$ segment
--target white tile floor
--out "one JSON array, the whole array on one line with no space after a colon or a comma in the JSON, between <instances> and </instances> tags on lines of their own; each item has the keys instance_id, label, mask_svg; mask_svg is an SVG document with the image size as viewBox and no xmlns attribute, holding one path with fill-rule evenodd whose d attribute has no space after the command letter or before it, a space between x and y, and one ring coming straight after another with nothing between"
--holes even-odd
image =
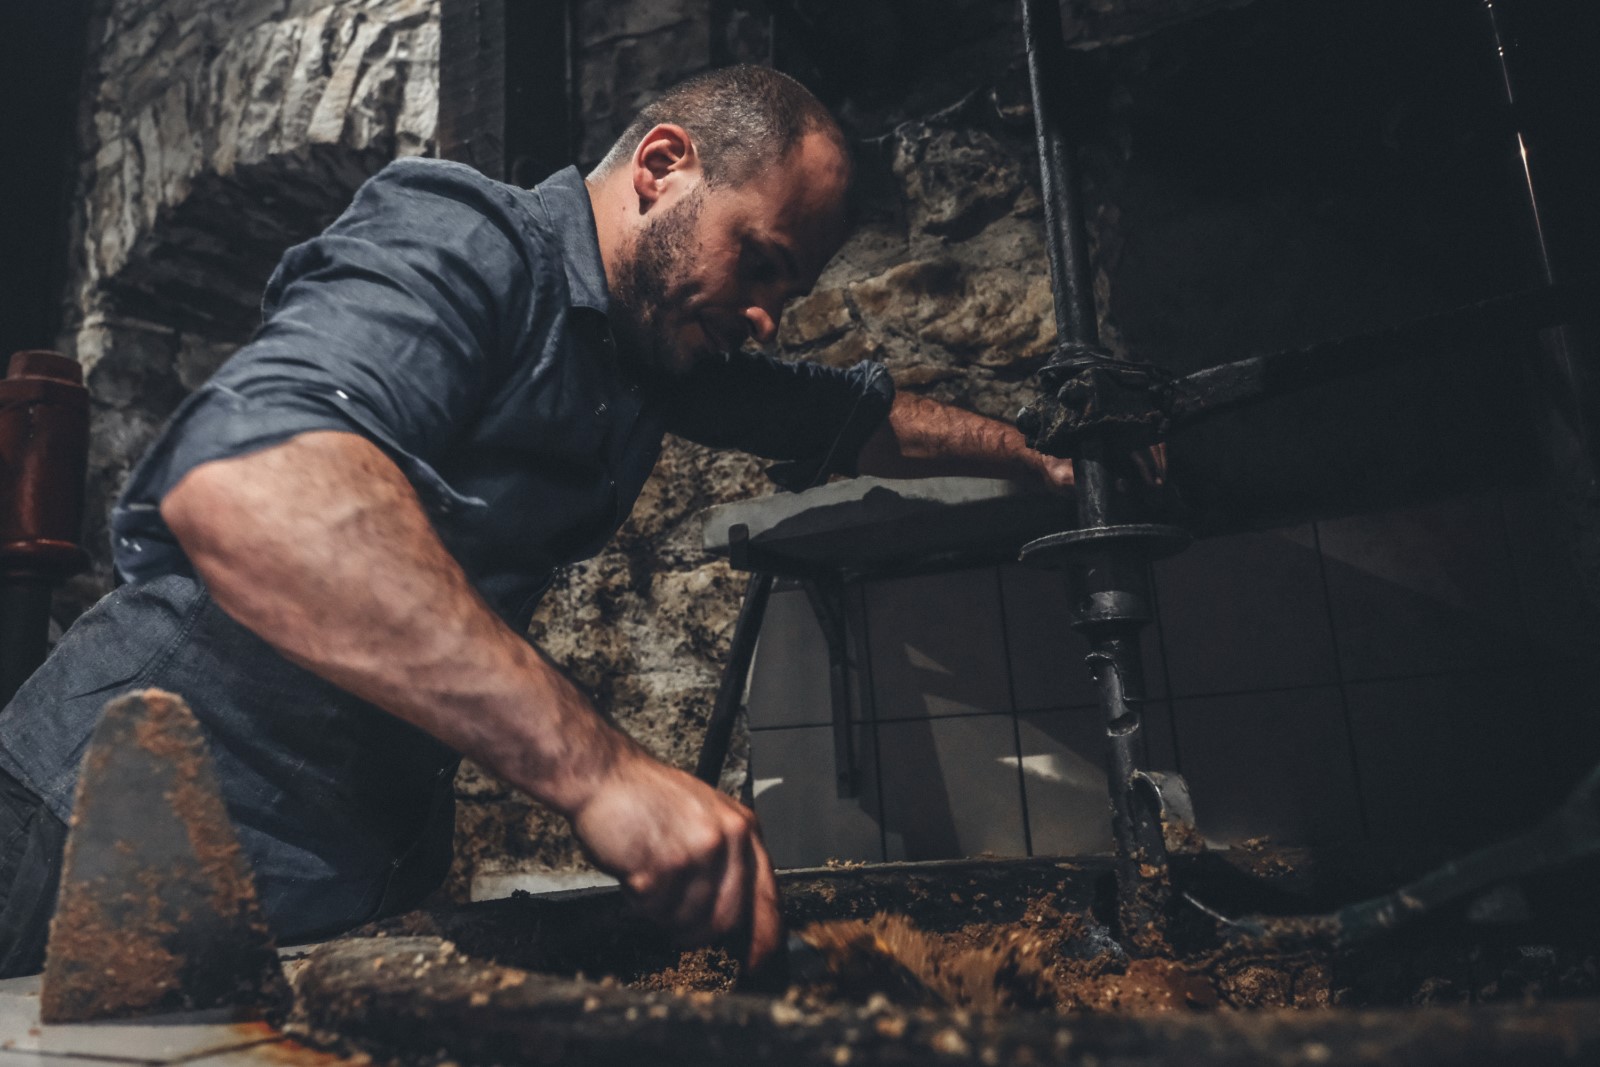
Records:
<instances>
[{"instance_id":1,"label":"white tile floor","mask_svg":"<svg viewBox=\"0 0 1600 1067\"><path fill-rule=\"evenodd\" d=\"M136 1021L111 1021L83 1024L43 1025L39 1020L39 976L0 980L0 1067L65 1067L116 1064L164 1065L182 1062L187 1067L269 1067L329 1065L347 1061L303 1047L262 1023L230 1023L227 1010L158 1016Z\"/></svg>"}]
</instances>

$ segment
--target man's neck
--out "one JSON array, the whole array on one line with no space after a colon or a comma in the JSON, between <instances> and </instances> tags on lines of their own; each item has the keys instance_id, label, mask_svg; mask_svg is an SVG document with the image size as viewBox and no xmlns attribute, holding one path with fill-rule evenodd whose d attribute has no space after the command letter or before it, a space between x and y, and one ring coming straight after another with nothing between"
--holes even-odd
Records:
<instances>
[{"instance_id":1,"label":"man's neck","mask_svg":"<svg viewBox=\"0 0 1600 1067\"><path fill-rule=\"evenodd\" d=\"M621 171L613 171L610 175L586 178L585 183L595 221L597 238L608 289L616 293L619 269L626 232L626 214L635 202L631 187Z\"/></svg>"}]
</instances>

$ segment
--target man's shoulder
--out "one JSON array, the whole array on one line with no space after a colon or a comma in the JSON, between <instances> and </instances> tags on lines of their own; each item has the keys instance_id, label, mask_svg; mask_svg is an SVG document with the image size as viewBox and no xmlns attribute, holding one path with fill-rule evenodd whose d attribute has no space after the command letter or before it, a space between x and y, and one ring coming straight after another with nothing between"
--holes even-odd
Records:
<instances>
[{"instance_id":1,"label":"man's shoulder","mask_svg":"<svg viewBox=\"0 0 1600 1067\"><path fill-rule=\"evenodd\" d=\"M351 211L376 210L469 211L492 218L507 216L522 220L540 216L537 199L527 191L489 177L470 166L452 161L420 157L405 157L390 162L365 182L358 191L352 204Z\"/></svg>"},{"instance_id":2,"label":"man's shoulder","mask_svg":"<svg viewBox=\"0 0 1600 1067\"><path fill-rule=\"evenodd\" d=\"M419 249L430 255L453 255L488 267L505 267L515 260L534 275L557 272L560 250L545 209L536 193L492 179L466 164L422 157L406 157L388 163L361 186L347 209L324 236L358 238L390 250Z\"/></svg>"}]
</instances>

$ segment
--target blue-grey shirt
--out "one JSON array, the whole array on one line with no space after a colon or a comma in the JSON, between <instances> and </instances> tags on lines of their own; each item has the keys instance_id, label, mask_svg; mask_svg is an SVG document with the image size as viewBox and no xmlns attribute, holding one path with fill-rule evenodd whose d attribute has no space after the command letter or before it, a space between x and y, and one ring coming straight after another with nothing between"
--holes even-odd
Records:
<instances>
[{"instance_id":1,"label":"blue-grey shirt","mask_svg":"<svg viewBox=\"0 0 1600 1067\"><path fill-rule=\"evenodd\" d=\"M410 159L392 164L362 187L348 211L320 236L289 251L268 285L259 334L184 403L134 472L111 519L117 566L130 581L80 619L0 716L0 767L33 789L60 818L69 818L84 746L106 699L151 685L184 695L205 729L226 800L276 930L288 939L328 932L410 903L441 879L449 859L454 753L423 732L290 663L216 607L159 517L162 496L199 463L245 454L315 429L356 432L382 447L414 485L442 540L495 611L521 631L555 566L596 553L626 517L669 431L707 444L745 449L784 462L791 485L852 469L857 452L888 410L894 390L882 366L864 363L848 370L744 356L710 362L681 378L652 375L617 348L607 319L609 302L590 204L581 178L570 168L530 191L493 182L464 165Z\"/></svg>"},{"instance_id":2,"label":"blue-grey shirt","mask_svg":"<svg viewBox=\"0 0 1600 1067\"><path fill-rule=\"evenodd\" d=\"M576 169L567 168L530 192L492 181L465 166L428 159L392 163L361 189L350 209L321 236L289 251L267 287L259 335L186 402L133 475L111 520L117 567L130 581L187 570L181 551L159 520L160 498L194 465L255 450L309 430L352 430L382 446L415 486L445 544L492 606L517 628L524 628L553 566L595 555L627 516L659 453L663 432L788 462L790 483L806 483L827 472L852 472L859 448L887 411L893 392L888 374L875 362L844 369L741 355L703 365L685 378L653 376L617 349L607 319L609 299L588 195Z\"/></svg>"}]
</instances>

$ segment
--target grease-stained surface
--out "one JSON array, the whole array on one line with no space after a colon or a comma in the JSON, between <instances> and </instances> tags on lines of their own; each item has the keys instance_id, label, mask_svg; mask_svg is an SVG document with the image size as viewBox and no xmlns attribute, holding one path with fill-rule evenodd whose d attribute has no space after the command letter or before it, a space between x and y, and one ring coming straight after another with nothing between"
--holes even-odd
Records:
<instances>
[{"instance_id":1,"label":"grease-stained surface","mask_svg":"<svg viewBox=\"0 0 1600 1067\"><path fill-rule=\"evenodd\" d=\"M132 1021L53 1025L41 1023L39 1012L40 976L0 980L0 1067L71 1067L76 1064L127 1064L162 1065L180 1062L197 1067L330 1067L347 1061L342 1058L311 1049L262 1022L233 1022L227 1009L159 1015Z\"/></svg>"},{"instance_id":2,"label":"grease-stained surface","mask_svg":"<svg viewBox=\"0 0 1600 1067\"><path fill-rule=\"evenodd\" d=\"M1176 914L1162 955L1129 959L1104 924L1111 873L1108 859L842 866L780 875L786 922L824 956L824 970L792 956L779 984L741 979L729 956L717 950L680 951L628 912L620 894L593 892L543 901L530 896L398 916L316 950L296 977L302 1023L319 1040L405 1063L645 1063L995 1063L1249 1064L1560 1064L1600 1062L1600 1016L1595 1010L1600 942L1587 906L1592 877L1581 870L1539 886L1538 919L1498 930L1442 920L1338 953L1316 945L1227 944L1197 910ZM1239 853L1173 857L1179 884L1222 907L1308 915L1370 892L1356 855L1325 856L1261 847Z\"/></svg>"},{"instance_id":3,"label":"grease-stained surface","mask_svg":"<svg viewBox=\"0 0 1600 1067\"><path fill-rule=\"evenodd\" d=\"M325 946L310 958L300 983L311 1024L391 1062L433 1064L444 1058L463 1064L739 1064L913 1064L1087 1063L1225 1065L1357 1064L1468 1065L1593 1063L1600 1052L1600 1022L1589 1003L1433 1007L1405 1010L1215 1012L993 1016L965 1010L899 1007L880 994L865 1003L814 1004L792 996L776 999L741 994L638 992L609 983L559 978L472 960L436 937L350 939Z\"/></svg>"}]
</instances>

